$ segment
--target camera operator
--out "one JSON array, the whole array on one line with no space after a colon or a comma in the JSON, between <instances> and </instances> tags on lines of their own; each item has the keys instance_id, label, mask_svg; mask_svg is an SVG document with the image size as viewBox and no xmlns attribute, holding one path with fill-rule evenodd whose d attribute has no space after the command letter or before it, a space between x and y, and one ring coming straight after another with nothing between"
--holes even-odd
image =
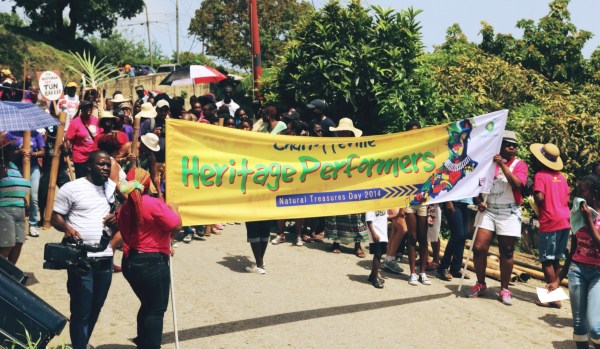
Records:
<instances>
[{"instance_id":1,"label":"camera operator","mask_svg":"<svg viewBox=\"0 0 600 349\"><path fill-rule=\"evenodd\" d=\"M114 201L115 183L109 179L111 162L109 154L101 150L91 152L87 164L87 176L65 184L60 189L55 200L54 211L52 215L51 222L54 228L65 233L65 238L72 241L83 240L83 244L96 244L100 242L103 231L109 229L116 232L116 221L115 216L111 211L111 205ZM113 252L110 243L103 252L87 253L87 259L91 268L85 274L72 269L68 269L67 289L70 295L70 335L73 349L86 349L94 327L109 290L112 279Z\"/></svg>"}]
</instances>

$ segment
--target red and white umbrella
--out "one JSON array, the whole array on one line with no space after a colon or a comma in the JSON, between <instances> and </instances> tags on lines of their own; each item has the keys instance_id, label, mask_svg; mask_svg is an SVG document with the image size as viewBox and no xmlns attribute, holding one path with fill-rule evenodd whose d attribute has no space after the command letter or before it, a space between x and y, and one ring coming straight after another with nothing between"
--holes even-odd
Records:
<instances>
[{"instance_id":1,"label":"red and white umbrella","mask_svg":"<svg viewBox=\"0 0 600 349\"><path fill-rule=\"evenodd\" d=\"M214 68L203 65L192 65L178 69L161 81L160 85L167 85L171 86L184 85L193 85L205 83L215 83L227 79L227 77Z\"/></svg>"}]
</instances>

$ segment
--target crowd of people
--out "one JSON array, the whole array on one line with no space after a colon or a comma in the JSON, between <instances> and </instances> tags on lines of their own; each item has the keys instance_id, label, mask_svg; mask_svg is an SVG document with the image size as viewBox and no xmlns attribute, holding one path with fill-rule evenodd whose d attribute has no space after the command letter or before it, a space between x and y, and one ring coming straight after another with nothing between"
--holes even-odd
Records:
<instances>
[{"instance_id":1,"label":"crowd of people","mask_svg":"<svg viewBox=\"0 0 600 349\"><path fill-rule=\"evenodd\" d=\"M254 132L313 137L360 137L362 133L349 118L341 118L337 124L327 116L329 106L322 98L311 101L302 113L292 108L280 110L274 106L256 104L248 111L233 101L233 86L226 87L219 102L213 94L190 97L188 110L182 98L148 92L143 86L135 86L136 96L128 99L119 91L102 101L94 89L77 93L78 83L68 82L64 97L55 104L39 103L52 114L67 113L65 141L61 145L62 154L73 163L73 175L69 170L69 161L61 161L57 184L59 188L50 223L68 239L80 239L85 243L98 243L104 233L112 236L111 244L102 252L88 254L91 271L69 270L67 286L71 299L70 334L74 349L86 348L111 283L113 272L121 269L113 264L113 249L123 248L122 272L142 304L137 314L138 334L134 341L139 348L160 348L163 319L169 296L169 259L172 252L172 236L183 230L182 243L190 243L195 239L223 233L223 224L217 222L206 226L182 227L177 206L167 204L165 173L165 119L173 118ZM496 238L500 253L501 289L497 299L508 306L513 303L509 288L515 245L521 234L521 205L530 167L535 172L532 188L540 224L539 243L540 259L549 290L556 289L568 272L574 323L574 338L579 348L587 346L588 338L600 348L600 312L594 311L600 303L600 216L600 165L595 167L595 172L578 181L577 197L570 208L571 194L566 179L559 173L563 166L558 147L550 143L529 145L533 157L525 161L517 158L518 136L513 131L505 131L500 152L492 160L496 168L491 192L486 195L433 205L422 204L354 214L273 221L246 222L247 239L256 262L245 269L249 273L266 274L265 256L268 245L279 245L288 241L299 247L306 244L331 239L330 253L338 254L350 243L354 256L365 258L364 243L373 257L371 272L366 279L376 288L385 288L381 272L405 273L399 264L405 253L408 259L408 284L415 286L432 284L429 275L433 273L442 281L470 277L462 268L465 243L471 232L468 216L475 207L477 231L473 251L476 282L464 295L473 299L487 294L486 269L488 249ZM31 150L23 151L23 132L0 132L1 165L0 170L0 212L3 228L0 238L0 253L15 264L25 239L25 215L29 216L29 235L40 236L36 226L44 216L51 158L57 143L55 126L40 130L32 130ZM439 240L442 216L450 229L450 238L442 257ZM36 88L30 84L26 95L12 92L2 95L38 103ZM33 159L29 181L22 179L22 160L26 157ZM564 267L560 263L569 238L572 231L571 252ZM561 308L561 302L543 303L538 306ZM407 132L421 126L413 122L406 125ZM139 134L135 135L135 118L140 118ZM30 190L32 195L27 205L24 199Z\"/></svg>"}]
</instances>

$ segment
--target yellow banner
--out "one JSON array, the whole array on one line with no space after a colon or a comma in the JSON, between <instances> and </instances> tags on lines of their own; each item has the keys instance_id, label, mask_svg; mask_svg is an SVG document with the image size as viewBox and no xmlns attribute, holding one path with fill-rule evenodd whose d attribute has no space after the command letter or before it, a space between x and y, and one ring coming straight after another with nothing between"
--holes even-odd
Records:
<instances>
[{"instance_id":1,"label":"yellow banner","mask_svg":"<svg viewBox=\"0 0 600 349\"><path fill-rule=\"evenodd\" d=\"M166 181L167 201L178 203L184 225L189 225L326 216L400 207L415 204L441 202L475 196L485 188L493 176L492 157L498 153L508 112L504 110L447 124L401 133L355 138L333 138L273 135L172 119L167 119L166 134Z\"/></svg>"}]
</instances>

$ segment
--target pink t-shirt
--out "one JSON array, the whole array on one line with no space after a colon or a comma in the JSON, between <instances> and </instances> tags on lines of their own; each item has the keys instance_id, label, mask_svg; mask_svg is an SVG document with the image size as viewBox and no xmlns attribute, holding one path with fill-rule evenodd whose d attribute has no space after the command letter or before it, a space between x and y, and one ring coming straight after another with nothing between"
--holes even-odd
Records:
<instances>
[{"instance_id":1,"label":"pink t-shirt","mask_svg":"<svg viewBox=\"0 0 600 349\"><path fill-rule=\"evenodd\" d=\"M534 192L539 192L545 195L544 204L539 207L539 220L540 226L539 231L543 233L556 231L569 228L570 224L569 220L570 214L570 210L568 204L570 190L566 180L560 172L544 169L534 174Z\"/></svg>"},{"instance_id":2,"label":"pink t-shirt","mask_svg":"<svg viewBox=\"0 0 600 349\"><path fill-rule=\"evenodd\" d=\"M587 226L585 226L576 232L577 244L572 260L576 262L600 267L600 253L599 249L595 246ZM594 225L597 230L600 230L600 215L598 215L594 221Z\"/></svg>"},{"instance_id":3,"label":"pink t-shirt","mask_svg":"<svg viewBox=\"0 0 600 349\"><path fill-rule=\"evenodd\" d=\"M90 135L90 131L95 138L98 133L98 119L91 115L89 122L84 125L80 117L78 117L72 120L69 128L66 134L67 139L71 142L73 151L73 163L82 163L86 162L90 154L94 149L94 141ZM86 130L86 126L91 131Z\"/></svg>"},{"instance_id":4,"label":"pink t-shirt","mask_svg":"<svg viewBox=\"0 0 600 349\"><path fill-rule=\"evenodd\" d=\"M506 165L510 168L514 161L518 160L518 162L513 169L512 172L516 177L520 179L524 186L526 185L528 173L528 168L527 164L523 161L516 158L514 158L506 162ZM520 204L523 202L522 195L520 189L513 189L513 195L516 203ZM496 167L494 177L495 177L501 172L500 168L497 164Z\"/></svg>"},{"instance_id":5,"label":"pink t-shirt","mask_svg":"<svg viewBox=\"0 0 600 349\"><path fill-rule=\"evenodd\" d=\"M124 253L127 257L131 248L143 252L158 252L166 254L170 254L170 246L171 234L173 230L180 222L180 217L174 212L162 201L144 194L142 197L142 227L136 239L130 225L131 219L129 215L129 211L130 201L126 201L120 209L118 217L118 226L120 230L125 244L124 249Z\"/></svg>"}]
</instances>

